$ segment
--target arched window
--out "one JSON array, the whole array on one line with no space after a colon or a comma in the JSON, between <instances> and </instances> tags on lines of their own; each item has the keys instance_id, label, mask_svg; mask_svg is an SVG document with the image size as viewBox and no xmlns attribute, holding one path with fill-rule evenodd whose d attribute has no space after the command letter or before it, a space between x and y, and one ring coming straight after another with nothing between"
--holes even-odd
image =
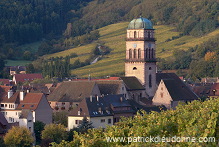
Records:
<instances>
[{"instance_id":1,"label":"arched window","mask_svg":"<svg viewBox=\"0 0 219 147\"><path fill-rule=\"evenodd\" d=\"M137 38L137 33L138 32L134 31L134 38Z\"/></svg>"},{"instance_id":2,"label":"arched window","mask_svg":"<svg viewBox=\"0 0 219 147\"><path fill-rule=\"evenodd\" d=\"M152 77L153 76L149 75L149 88L153 87L152 86Z\"/></svg>"},{"instance_id":3,"label":"arched window","mask_svg":"<svg viewBox=\"0 0 219 147\"><path fill-rule=\"evenodd\" d=\"M152 48L151 58L154 58L154 49Z\"/></svg>"},{"instance_id":4,"label":"arched window","mask_svg":"<svg viewBox=\"0 0 219 147\"><path fill-rule=\"evenodd\" d=\"M148 47L146 50L146 60L148 57Z\"/></svg>"},{"instance_id":5,"label":"arched window","mask_svg":"<svg viewBox=\"0 0 219 147\"><path fill-rule=\"evenodd\" d=\"M148 32L148 38L150 38L150 32Z\"/></svg>"},{"instance_id":6,"label":"arched window","mask_svg":"<svg viewBox=\"0 0 219 147\"><path fill-rule=\"evenodd\" d=\"M132 51L133 50L129 49L129 59L133 58L132 57Z\"/></svg>"},{"instance_id":7,"label":"arched window","mask_svg":"<svg viewBox=\"0 0 219 147\"><path fill-rule=\"evenodd\" d=\"M150 60L151 56L151 53L149 48L148 56L150 57L148 57Z\"/></svg>"},{"instance_id":8,"label":"arched window","mask_svg":"<svg viewBox=\"0 0 219 147\"><path fill-rule=\"evenodd\" d=\"M138 49L138 59L142 58L141 57L141 51L142 50Z\"/></svg>"},{"instance_id":9,"label":"arched window","mask_svg":"<svg viewBox=\"0 0 219 147\"><path fill-rule=\"evenodd\" d=\"M134 49L134 58L136 58L136 49Z\"/></svg>"}]
</instances>

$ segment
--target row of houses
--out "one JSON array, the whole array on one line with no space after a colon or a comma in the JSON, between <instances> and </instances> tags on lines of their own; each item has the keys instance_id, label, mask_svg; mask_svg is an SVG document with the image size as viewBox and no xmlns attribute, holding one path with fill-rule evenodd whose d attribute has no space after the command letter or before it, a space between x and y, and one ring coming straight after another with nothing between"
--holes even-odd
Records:
<instances>
[{"instance_id":1,"label":"row of houses","mask_svg":"<svg viewBox=\"0 0 219 147\"><path fill-rule=\"evenodd\" d=\"M0 111L1 113L10 125L11 126L24 126L30 130L33 134L34 127L33 129L33 123L37 121L40 121L46 124L48 124L52 123L52 110L45 95L42 93L32 93L21 91L16 91L10 86L0 86Z\"/></svg>"},{"instance_id":2,"label":"row of houses","mask_svg":"<svg viewBox=\"0 0 219 147\"><path fill-rule=\"evenodd\" d=\"M111 77L107 79L77 79L70 81L65 81L61 83L45 84L31 84L24 86L18 91L15 86L0 86L0 103L1 105L0 110L9 124L14 125L26 126L28 128L33 132L33 123L36 121L41 121L47 124L52 123L52 112L65 111L69 113L68 120L68 130L78 126L83 118L85 117L92 122L94 127L106 127L106 125L112 125L119 121L121 116L128 117L133 117L138 110L142 109L148 112L153 111L160 111L160 108L165 109L175 108L179 102L189 102L198 99L198 96L176 75L172 73L157 73L156 76L157 89L155 94L153 97L149 97L145 91L145 88L136 77ZM22 82L37 79L42 79L42 75L36 74L24 74L17 76L15 73L13 81ZM214 83L211 87L215 90L211 90L215 96L217 95L219 90L218 83Z\"/></svg>"}]
</instances>

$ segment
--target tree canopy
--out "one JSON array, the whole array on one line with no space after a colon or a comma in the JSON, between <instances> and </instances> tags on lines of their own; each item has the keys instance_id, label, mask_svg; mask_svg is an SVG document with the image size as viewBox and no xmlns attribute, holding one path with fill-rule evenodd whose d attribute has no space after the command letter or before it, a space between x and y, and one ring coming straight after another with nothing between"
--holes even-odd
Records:
<instances>
[{"instance_id":1,"label":"tree canopy","mask_svg":"<svg viewBox=\"0 0 219 147\"><path fill-rule=\"evenodd\" d=\"M42 132L42 139L49 139L53 142L59 143L63 140L67 139L67 134L65 126L64 126L60 124L48 124L48 126L47 124Z\"/></svg>"},{"instance_id":2,"label":"tree canopy","mask_svg":"<svg viewBox=\"0 0 219 147\"><path fill-rule=\"evenodd\" d=\"M4 142L7 146L12 147L31 147L34 141L34 139L31 133L27 128L23 127L15 127L13 126L8 132L5 136L4 138Z\"/></svg>"}]
</instances>

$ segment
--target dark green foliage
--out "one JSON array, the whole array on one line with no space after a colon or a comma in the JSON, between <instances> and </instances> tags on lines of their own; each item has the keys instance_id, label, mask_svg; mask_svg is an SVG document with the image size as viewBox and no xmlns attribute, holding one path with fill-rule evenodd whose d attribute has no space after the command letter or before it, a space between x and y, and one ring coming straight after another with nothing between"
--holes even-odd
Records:
<instances>
[{"instance_id":1,"label":"dark green foliage","mask_svg":"<svg viewBox=\"0 0 219 147\"><path fill-rule=\"evenodd\" d=\"M68 120L67 115L68 117L68 112L64 111L59 111L61 112L54 112L53 115L53 123L57 124L61 124L67 127L67 120L68 122L67 118Z\"/></svg>"},{"instance_id":2,"label":"dark green foliage","mask_svg":"<svg viewBox=\"0 0 219 147\"><path fill-rule=\"evenodd\" d=\"M96 46L93 50L94 51L92 51L94 55L100 55L101 53L99 48L98 47L100 46Z\"/></svg>"},{"instance_id":3,"label":"dark green foliage","mask_svg":"<svg viewBox=\"0 0 219 147\"><path fill-rule=\"evenodd\" d=\"M86 146L90 147L97 146L143 146L149 147L160 146L206 146L218 146L219 128L219 99L213 99L203 101L193 101L187 104L181 103L177 106L175 110L171 109L166 111L148 113L141 111L136 115L132 118L122 118L124 119L116 124L117 125L110 126L105 129L92 129L88 130L88 133L83 134L75 133L73 141L64 145L65 146ZM154 139L149 142L149 138L157 137L161 139ZM206 138L208 142L200 141L201 139ZM120 139L115 137L123 137L124 141L120 141ZM143 137L143 141L142 139L138 140L138 137ZM174 138L179 137L180 140L175 140ZM57 144L53 144L53 147L57 147ZM127 138L131 138L130 143ZM195 138L195 141L192 141L192 138ZM161 138L165 137L165 141ZM190 138L190 140L185 138ZM109 139L113 139L110 141Z\"/></svg>"},{"instance_id":4,"label":"dark green foliage","mask_svg":"<svg viewBox=\"0 0 219 147\"><path fill-rule=\"evenodd\" d=\"M4 140L2 136L0 136L0 143L1 147L6 147L5 143L4 145Z\"/></svg>"},{"instance_id":5,"label":"dark green foliage","mask_svg":"<svg viewBox=\"0 0 219 147\"><path fill-rule=\"evenodd\" d=\"M49 78L56 77L63 79L63 78L71 76L70 75L70 57L68 56L64 57L59 57L49 59L51 60L44 61L42 68L42 72L45 78L47 75Z\"/></svg>"},{"instance_id":6,"label":"dark green foliage","mask_svg":"<svg viewBox=\"0 0 219 147\"><path fill-rule=\"evenodd\" d=\"M81 124L78 126L78 132L83 133L81 134L87 133L88 129L92 129L93 128L92 123L91 121L90 123L86 117L84 117Z\"/></svg>"},{"instance_id":7,"label":"dark green foliage","mask_svg":"<svg viewBox=\"0 0 219 147\"><path fill-rule=\"evenodd\" d=\"M71 65L71 69L73 69L81 67L81 63L79 59L78 59Z\"/></svg>"},{"instance_id":8,"label":"dark green foliage","mask_svg":"<svg viewBox=\"0 0 219 147\"><path fill-rule=\"evenodd\" d=\"M14 0L10 0L8 1L1 1L0 18L0 23L2 24L0 28L1 35L2 40L6 42L13 42L26 43L35 41L40 39L44 36L48 34L52 33L56 35L60 35L68 22L73 18L78 17L78 14L71 10L77 10L91 0L62 0L58 1L48 0L33 0L29 1L23 0L18 1Z\"/></svg>"},{"instance_id":9,"label":"dark green foliage","mask_svg":"<svg viewBox=\"0 0 219 147\"><path fill-rule=\"evenodd\" d=\"M36 139L36 143L39 144L41 143L41 134L44 129L45 125L43 122L37 121L35 122L34 123L34 131Z\"/></svg>"},{"instance_id":10,"label":"dark green foliage","mask_svg":"<svg viewBox=\"0 0 219 147\"><path fill-rule=\"evenodd\" d=\"M32 63L31 63L27 65L26 66L26 73L35 73L35 71L34 67Z\"/></svg>"},{"instance_id":11,"label":"dark green foliage","mask_svg":"<svg viewBox=\"0 0 219 147\"><path fill-rule=\"evenodd\" d=\"M53 142L59 143L63 140L66 140L68 136L67 137L67 132L65 126L64 126L60 124L47 124L44 128L44 130L42 132L42 139L45 139L49 141L51 140Z\"/></svg>"}]
</instances>

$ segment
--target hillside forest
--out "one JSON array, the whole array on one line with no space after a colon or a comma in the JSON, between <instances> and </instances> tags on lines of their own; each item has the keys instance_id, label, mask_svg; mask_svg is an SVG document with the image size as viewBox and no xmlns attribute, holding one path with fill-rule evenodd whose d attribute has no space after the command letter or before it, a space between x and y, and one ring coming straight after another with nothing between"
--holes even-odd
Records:
<instances>
[{"instance_id":1,"label":"hillside forest","mask_svg":"<svg viewBox=\"0 0 219 147\"><path fill-rule=\"evenodd\" d=\"M180 0L176 1L170 0L120 0L49 0L2 0L0 3L0 47L0 71L5 65L5 60L28 60L33 61L44 55L62 51L70 48L88 44L95 40L100 36L98 29L105 26L123 21L129 21L140 16L150 19L154 25L165 25L174 26L180 35L166 40L167 42L182 36L187 35L199 37L211 32L217 29L219 25L219 3L215 0L206 0L202 1L192 0ZM207 40L200 45L192 47L188 50L184 51L173 51L172 58L158 60L163 62L159 64L159 69L191 69L189 74L193 79L208 76L218 76L219 64L216 62L219 58L218 40L219 36L215 36L214 39ZM40 45L36 50L30 49L25 49L21 48L22 45L31 43L39 41ZM44 71L43 66L39 67L35 67L38 72ZM46 61L45 65L52 62ZM80 65L72 67L81 67L81 63ZM1 78L5 75L1 73ZM89 64L87 63L82 66Z\"/></svg>"}]
</instances>

